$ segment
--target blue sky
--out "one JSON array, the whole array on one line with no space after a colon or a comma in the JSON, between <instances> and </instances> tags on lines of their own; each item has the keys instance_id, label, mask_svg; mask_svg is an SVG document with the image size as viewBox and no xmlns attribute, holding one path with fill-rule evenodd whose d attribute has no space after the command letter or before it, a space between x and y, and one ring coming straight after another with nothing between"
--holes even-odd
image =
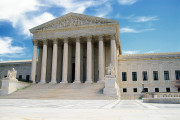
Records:
<instances>
[{"instance_id":1,"label":"blue sky","mask_svg":"<svg viewBox=\"0 0 180 120\"><path fill-rule=\"evenodd\" d=\"M84 14L112 19L119 21L120 36L122 49L123 54L138 54L151 53L174 52L180 52L180 0L1 0L0 3L0 61L21 60L32 59L32 53L33 49L32 40L32 36L28 30L33 27L68 13L72 12Z\"/></svg>"}]
</instances>

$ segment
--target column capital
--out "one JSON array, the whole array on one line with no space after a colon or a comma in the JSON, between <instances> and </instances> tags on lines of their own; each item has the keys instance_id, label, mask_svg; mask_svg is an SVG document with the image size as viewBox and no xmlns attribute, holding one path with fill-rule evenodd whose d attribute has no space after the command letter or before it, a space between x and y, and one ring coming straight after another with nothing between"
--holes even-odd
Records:
<instances>
[{"instance_id":1,"label":"column capital","mask_svg":"<svg viewBox=\"0 0 180 120\"><path fill-rule=\"evenodd\" d=\"M111 40L115 40L115 34L111 34L110 37Z\"/></svg>"},{"instance_id":2,"label":"column capital","mask_svg":"<svg viewBox=\"0 0 180 120\"><path fill-rule=\"evenodd\" d=\"M91 41L92 40L92 36L87 36L87 41Z\"/></svg>"},{"instance_id":3,"label":"column capital","mask_svg":"<svg viewBox=\"0 0 180 120\"><path fill-rule=\"evenodd\" d=\"M98 38L99 36L99 41L103 41L103 39L104 35L99 35Z\"/></svg>"},{"instance_id":4,"label":"column capital","mask_svg":"<svg viewBox=\"0 0 180 120\"><path fill-rule=\"evenodd\" d=\"M43 40L43 45L47 45L48 41L49 40Z\"/></svg>"},{"instance_id":5,"label":"column capital","mask_svg":"<svg viewBox=\"0 0 180 120\"><path fill-rule=\"evenodd\" d=\"M34 40L32 41L34 46L37 46L38 45L38 41Z\"/></svg>"},{"instance_id":6,"label":"column capital","mask_svg":"<svg viewBox=\"0 0 180 120\"><path fill-rule=\"evenodd\" d=\"M57 44L58 43L58 39L54 39L53 42L53 44Z\"/></svg>"},{"instance_id":7,"label":"column capital","mask_svg":"<svg viewBox=\"0 0 180 120\"><path fill-rule=\"evenodd\" d=\"M76 38L76 42L80 42L80 37L76 37L75 40Z\"/></svg>"},{"instance_id":8,"label":"column capital","mask_svg":"<svg viewBox=\"0 0 180 120\"><path fill-rule=\"evenodd\" d=\"M68 38L63 38L64 40L63 39L64 43L68 43Z\"/></svg>"}]
</instances>

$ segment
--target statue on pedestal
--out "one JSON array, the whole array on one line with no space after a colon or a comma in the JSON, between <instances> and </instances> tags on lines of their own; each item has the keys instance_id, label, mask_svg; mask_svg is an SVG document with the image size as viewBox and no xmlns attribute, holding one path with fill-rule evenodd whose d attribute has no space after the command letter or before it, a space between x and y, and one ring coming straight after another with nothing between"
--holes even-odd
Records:
<instances>
[{"instance_id":1,"label":"statue on pedestal","mask_svg":"<svg viewBox=\"0 0 180 120\"><path fill-rule=\"evenodd\" d=\"M107 68L106 66L107 71L107 75L110 76L115 76L115 67L110 64Z\"/></svg>"},{"instance_id":2,"label":"statue on pedestal","mask_svg":"<svg viewBox=\"0 0 180 120\"><path fill-rule=\"evenodd\" d=\"M16 77L17 72L13 67L12 70L8 70L7 77L9 80L14 80L12 81L16 80L15 81L17 80Z\"/></svg>"}]
</instances>

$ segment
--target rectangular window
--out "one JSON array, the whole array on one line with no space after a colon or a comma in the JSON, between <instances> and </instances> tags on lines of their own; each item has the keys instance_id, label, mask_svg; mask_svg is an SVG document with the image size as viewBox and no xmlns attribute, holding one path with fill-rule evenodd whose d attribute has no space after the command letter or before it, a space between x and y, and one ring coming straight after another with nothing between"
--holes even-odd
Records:
<instances>
[{"instance_id":1,"label":"rectangular window","mask_svg":"<svg viewBox=\"0 0 180 120\"><path fill-rule=\"evenodd\" d=\"M147 92L148 92L148 88L144 88L144 91Z\"/></svg>"},{"instance_id":2,"label":"rectangular window","mask_svg":"<svg viewBox=\"0 0 180 120\"><path fill-rule=\"evenodd\" d=\"M176 70L175 72L176 80L180 80L180 70Z\"/></svg>"},{"instance_id":3,"label":"rectangular window","mask_svg":"<svg viewBox=\"0 0 180 120\"><path fill-rule=\"evenodd\" d=\"M122 72L122 81L127 81L126 72Z\"/></svg>"},{"instance_id":4,"label":"rectangular window","mask_svg":"<svg viewBox=\"0 0 180 120\"><path fill-rule=\"evenodd\" d=\"M159 92L159 88L155 88L155 92Z\"/></svg>"},{"instance_id":5,"label":"rectangular window","mask_svg":"<svg viewBox=\"0 0 180 120\"><path fill-rule=\"evenodd\" d=\"M137 72L132 72L132 79L133 81L137 81Z\"/></svg>"},{"instance_id":6,"label":"rectangular window","mask_svg":"<svg viewBox=\"0 0 180 120\"><path fill-rule=\"evenodd\" d=\"M147 81L148 79L147 75L147 71L144 71L142 72L143 76L143 81Z\"/></svg>"},{"instance_id":7,"label":"rectangular window","mask_svg":"<svg viewBox=\"0 0 180 120\"><path fill-rule=\"evenodd\" d=\"M21 80L22 79L22 75L19 75L19 79Z\"/></svg>"},{"instance_id":8,"label":"rectangular window","mask_svg":"<svg viewBox=\"0 0 180 120\"><path fill-rule=\"evenodd\" d=\"M123 88L123 91L124 93L128 91L127 90L126 88Z\"/></svg>"},{"instance_id":9,"label":"rectangular window","mask_svg":"<svg viewBox=\"0 0 180 120\"><path fill-rule=\"evenodd\" d=\"M164 71L164 80L169 80L169 71Z\"/></svg>"},{"instance_id":10,"label":"rectangular window","mask_svg":"<svg viewBox=\"0 0 180 120\"><path fill-rule=\"evenodd\" d=\"M137 92L137 88L133 88L133 92Z\"/></svg>"},{"instance_id":11,"label":"rectangular window","mask_svg":"<svg viewBox=\"0 0 180 120\"><path fill-rule=\"evenodd\" d=\"M158 80L158 71L153 71L153 76L154 80Z\"/></svg>"},{"instance_id":12,"label":"rectangular window","mask_svg":"<svg viewBox=\"0 0 180 120\"><path fill-rule=\"evenodd\" d=\"M170 92L170 88L166 88L166 92Z\"/></svg>"}]
</instances>

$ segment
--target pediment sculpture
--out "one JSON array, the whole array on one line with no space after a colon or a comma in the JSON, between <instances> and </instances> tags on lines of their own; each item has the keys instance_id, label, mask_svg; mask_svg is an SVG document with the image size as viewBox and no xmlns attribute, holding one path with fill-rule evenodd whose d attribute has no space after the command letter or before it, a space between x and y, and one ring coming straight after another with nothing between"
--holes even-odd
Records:
<instances>
[{"instance_id":1,"label":"pediment sculpture","mask_svg":"<svg viewBox=\"0 0 180 120\"><path fill-rule=\"evenodd\" d=\"M42 27L36 30L48 30L62 28L69 27L80 26L85 25L89 25L102 24L107 23L109 22L94 19L90 19L82 18L74 16L71 16L67 17L56 22L50 24L46 26Z\"/></svg>"}]
</instances>

